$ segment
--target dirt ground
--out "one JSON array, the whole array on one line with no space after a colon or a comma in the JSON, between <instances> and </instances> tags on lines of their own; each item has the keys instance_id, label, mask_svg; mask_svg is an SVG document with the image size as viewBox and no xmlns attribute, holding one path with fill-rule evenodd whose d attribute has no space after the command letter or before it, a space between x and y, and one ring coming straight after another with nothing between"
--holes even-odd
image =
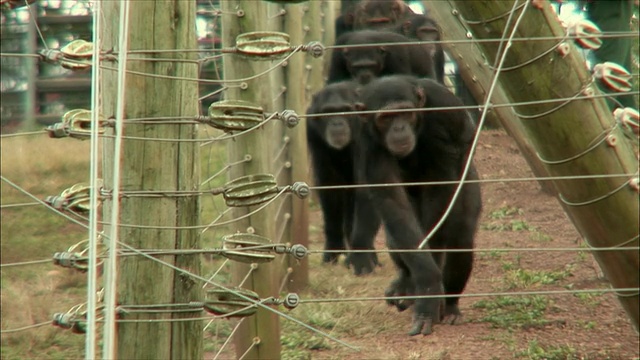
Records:
<instances>
[{"instance_id":1,"label":"dirt ground","mask_svg":"<svg viewBox=\"0 0 640 360\"><path fill-rule=\"evenodd\" d=\"M412 337L405 335L410 326L411 311L399 313L380 301L354 304L349 311L362 314L363 320L353 320L354 328L361 322L367 322L366 331L332 332L335 336L360 349L354 352L340 345L312 352L311 358L378 359L510 359L514 358L549 359L637 359L639 355L638 335L613 294L600 292L593 294L571 294L497 297L495 296L461 298L461 307L466 322L458 326L436 325L433 335ZM482 185L484 207L476 243L476 248L584 248L581 238L554 197L544 194L536 181L492 182ZM598 266L587 251L526 251L506 252L489 251L476 254L474 270L465 294L580 289L609 289L609 284L602 276ZM476 164L483 179L508 179L532 177L530 169L511 138L499 130L483 131L476 157ZM344 287L345 296L382 296L383 289L395 274L391 261L383 256L384 266L371 275L351 280ZM315 266L312 262L311 277L318 282L337 282L341 278L354 277L341 267ZM311 222L319 227L312 234L311 249L322 249L321 215L317 209L312 212ZM376 248L384 248L384 237L379 233ZM305 295L321 297L321 292Z\"/></svg>"}]
</instances>

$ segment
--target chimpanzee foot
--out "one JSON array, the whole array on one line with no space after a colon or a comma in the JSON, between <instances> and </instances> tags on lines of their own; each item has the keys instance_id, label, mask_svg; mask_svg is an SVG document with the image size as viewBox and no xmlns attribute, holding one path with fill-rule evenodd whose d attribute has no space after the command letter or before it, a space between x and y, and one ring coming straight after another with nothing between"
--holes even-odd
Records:
<instances>
[{"instance_id":1,"label":"chimpanzee foot","mask_svg":"<svg viewBox=\"0 0 640 360\"><path fill-rule=\"evenodd\" d=\"M323 255L323 263L336 264L337 264L340 253L334 252L325 252Z\"/></svg>"},{"instance_id":2,"label":"chimpanzee foot","mask_svg":"<svg viewBox=\"0 0 640 360\"><path fill-rule=\"evenodd\" d=\"M349 268L353 267L354 273L357 276L361 275L365 275L373 272L376 265L374 261L378 260L372 256L371 253L352 253L347 256L344 263Z\"/></svg>"},{"instance_id":3,"label":"chimpanzee foot","mask_svg":"<svg viewBox=\"0 0 640 360\"><path fill-rule=\"evenodd\" d=\"M441 319L441 323L446 324L453 325L457 325L463 323L463 317L457 305L446 305L444 309L442 318Z\"/></svg>"},{"instance_id":4,"label":"chimpanzee foot","mask_svg":"<svg viewBox=\"0 0 640 360\"><path fill-rule=\"evenodd\" d=\"M414 336L420 334L429 335L433 332L432 327L433 325L433 321L431 317L419 316L421 315L416 315L413 321L412 328L407 335Z\"/></svg>"},{"instance_id":5,"label":"chimpanzee foot","mask_svg":"<svg viewBox=\"0 0 640 360\"><path fill-rule=\"evenodd\" d=\"M399 312L403 312L409 308L413 305L413 300L403 299L386 299L386 303L390 306L395 306ZM397 292L395 288L391 287L385 290L385 297L405 296L407 294L401 294Z\"/></svg>"}]
</instances>

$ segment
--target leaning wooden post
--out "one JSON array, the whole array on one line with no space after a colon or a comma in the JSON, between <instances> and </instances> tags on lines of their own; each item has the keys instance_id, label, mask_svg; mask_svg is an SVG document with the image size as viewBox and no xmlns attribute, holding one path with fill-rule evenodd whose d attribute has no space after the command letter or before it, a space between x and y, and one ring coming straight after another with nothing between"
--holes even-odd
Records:
<instances>
[{"instance_id":1,"label":"leaning wooden post","mask_svg":"<svg viewBox=\"0 0 640 360\"><path fill-rule=\"evenodd\" d=\"M427 5L429 10L429 16L438 22L441 29L442 40L469 40L465 43L442 43L444 47L458 65L458 70L465 84L479 104L483 105L493 77L493 71L484 64L485 62L479 45L467 38L467 31L461 22L460 18L454 15L454 8L449 2L441 1L429 1ZM510 107L499 106L489 110L487 117L495 117L506 131L514 140L525 157L535 176L540 177L549 177L547 170L535 155L535 151L525 136L524 127L517 119ZM499 105L511 103L511 99L499 83L495 88L490 101L490 105ZM551 181L538 181L544 192L550 195L556 195L557 191Z\"/></svg>"},{"instance_id":2,"label":"leaning wooden post","mask_svg":"<svg viewBox=\"0 0 640 360\"><path fill-rule=\"evenodd\" d=\"M300 52L289 58L288 65L285 69L286 88L285 109L294 111L300 115L304 114L306 109L305 92L305 63L310 54ZM297 126L285 130L285 134L289 140L288 147L288 160L291 164L290 183L297 182L304 182L308 184L308 170L309 166L307 149L306 122L302 120ZM290 222L288 244L299 244L309 247L309 200L290 196ZM284 31L289 34L292 46L306 44L305 33L321 20L315 18L311 23L307 17L303 23L303 14L309 11L309 3L285 5L286 15L284 21ZM289 291L297 292L305 288L309 281L308 256L298 260L291 256L286 256L286 263L288 279L287 286Z\"/></svg>"},{"instance_id":3,"label":"leaning wooden post","mask_svg":"<svg viewBox=\"0 0 640 360\"><path fill-rule=\"evenodd\" d=\"M229 53L223 57L223 67L224 79L231 85L225 94L225 99L243 100L263 107L265 112L273 112L277 109L271 109L274 95L278 91L273 88L268 74L255 78L256 74L263 74L269 69L272 63L258 58L249 58ZM254 315L245 318L234 336L236 355L251 359L276 359L280 357L280 335L279 318L275 313L260 307ZM274 133L268 128L263 127L229 141L228 154L228 163L236 163L243 159L251 159L239 166L232 167L229 172L229 179L235 179L246 175L272 173L271 154L268 135ZM224 48L235 47L237 36L244 33L268 29L269 4L261 1L237 0L221 2L222 18L222 39ZM234 285L238 284L246 278L242 287L256 291L261 298L278 296L277 279L277 268L274 263L244 264L234 262L232 268ZM266 208L251 216L233 223L238 232L253 233L274 240L275 236L273 216ZM237 218L258 207L253 206L249 208L243 207L233 208L232 217ZM247 79L233 84L234 79Z\"/></svg>"},{"instance_id":4,"label":"leaning wooden post","mask_svg":"<svg viewBox=\"0 0 640 360\"><path fill-rule=\"evenodd\" d=\"M479 39L497 39L509 37L515 24L519 24L511 47L499 41L483 42L479 43L491 65L495 63L499 48L507 52L506 60L499 80L515 102L558 99L556 102L513 107L524 126L540 161L544 163L551 175L573 177L588 175L629 174L620 176L559 180L555 181L561 204L585 240L594 249L593 254L614 288L635 290L617 292L618 298L635 328L639 330L638 288L640 284L639 265L639 254L637 250L597 251L600 247L637 247L639 243L638 161L631 144L624 135L620 124L615 121L602 97L593 97L600 94L582 56L570 41L564 39L566 34L548 1L454 1L461 18ZM518 7L514 14L510 17L514 4ZM573 97L587 97L581 100Z\"/></svg>"},{"instance_id":5,"label":"leaning wooden post","mask_svg":"<svg viewBox=\"0 0 640 360\"><path fill-rule=\"evenodd\" d=\"M188 122L181 124L179 119L197 116L198 112L198 70L196 53L189 50L197 49L195 30L195 2L175 0L161 1L133 1L129 3L128 47L120 49L119 36L120 8L125 2L113 1L103 2L102 51L112 49L119 53L131 50L148 51L128 54L124 104L117 104L117 63L103 60L102 107L105 118L118 114L118 105L124 106L124 119L129 121L122 126L124 135L121 153L114 153L114 143L109 137L104 140L104 189L113 191L114 159L120 159L120 191L150 192L149 196L121 196L119 223L128 225L116 228L105 226L107 237L119 233L120 242L137 249L164 249L168 251L200 248L199 233L195 227L199 224L199 196L171 196L172 192L197 191L199 187L199 164L195 125ZM119 313L116 334L117 346L110 339L104 353L111 353L116 346L118 359L202 359L202 320L172 321L170 320L202 316L198 312L187 313L153 312L153 305L185 304L194 301L202 301L201 287L189 276L143 256L129 256L118 259L117 288L107 290L116 293L117 304L125 309L127 305L148 306L151 312ZM192 255L166 255L157 257L163 261L200 276L200 257ZM131 120L155 117L176 119L174 124L146 122L138 125ZM113 209L113 199L106 198L104 202L105 215ZM160 58L164 61L148 61L147 58ZM152 196L155 191L165 196ZM105 274L108 278L115 274Z\"/></svg>"}]
</instances>

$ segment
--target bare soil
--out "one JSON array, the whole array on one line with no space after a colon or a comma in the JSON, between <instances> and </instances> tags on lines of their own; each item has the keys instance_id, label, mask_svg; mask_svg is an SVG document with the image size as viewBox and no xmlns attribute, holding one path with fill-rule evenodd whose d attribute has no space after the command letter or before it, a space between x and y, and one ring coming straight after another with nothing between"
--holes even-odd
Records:
<instances>
[{"instance_id":1,"label":"bare soil","mask_svg":"<svg viewBox=\"0 0 640 360\"><path fill-rule=\"evenodd\" d=\"M358 347L356 352L333 342L326 348L311 352L312 359L510 359L515 358L548 359L636 359L640 356L638 336L612 292L595 294L521 295L500 298L495 296L461 298L461 308L466 321L459 325L436 325L433 335L410 337L406 335L410 327L411 311L399 313L381 301L351 303L344 320L352 324L349 331L334 329L328 332L351 345ZM543 193L536 181L506 181L508 179L529 178L533 175L512 139L501 130L482 131L475 161L482 179L501 179L505 181L484 183L482 187L484 207L475 247L484 249L525 248L576 248L584 246L582 239L554 197ZM610 289L596 262L586 251L529 251L501 252L489 250L476 254L473 276L466 289L465 294L582 289ZM341 266L325 266L311 263L312 290L302 298L321 298L337 287L344 298L382 296L384 288L395 275L391 261L383 254L384 266L371 275L356 278ZM322 249L321 213L317 209L312 212L311 221L318 228L312 232L311 249ZM376 248L384 248L384 237L379 233ZM520 299L519 305L508 305L509 299ZM322 284L329 284L325 293Z\"/></svg>"}]
</instances>

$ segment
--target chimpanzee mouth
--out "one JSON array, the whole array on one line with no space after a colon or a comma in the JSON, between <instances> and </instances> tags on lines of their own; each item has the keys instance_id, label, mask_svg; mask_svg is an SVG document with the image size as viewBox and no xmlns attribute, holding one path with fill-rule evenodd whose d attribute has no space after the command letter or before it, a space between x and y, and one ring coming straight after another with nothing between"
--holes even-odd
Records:
<instances>
[{"instance_id":1,"label":"chimpanzee mouth","mask_svg":"<svg viewBox=\"0 0 640 360\"><path fill-rule=\"evenodd\" d=\"M392 151L396 156L403 157L411 153L413 149L413 145L411 141L400 141L398 142L394 142L393 145L393 151Z\"/></svg>"},{"instance_id":2,"label":"chimpanzee mouth","mask_svg":"<svg viewBox=\"0 0 640 360\"><path fill-rule=\"evenodd\" d=\"M330 146L338 150L340 150L347 146L349 144L350 140L349 136L343 134L337 135L339 134L334 134L333 136L332 134L329 144Z\"/></svg>"},{"instance_id":3,"label":"chimpanzee mouth","mask_svg":"<svg viewBox=\"0 0 640 360\"><path fill-rule=\"evenodd\" d=\"M386 24L391 22L391 20L389 18L385 17L381 17L379 18L372 18L367 21L369 24L374 25L381 25Z\"/></svg>"}]
</instances>

